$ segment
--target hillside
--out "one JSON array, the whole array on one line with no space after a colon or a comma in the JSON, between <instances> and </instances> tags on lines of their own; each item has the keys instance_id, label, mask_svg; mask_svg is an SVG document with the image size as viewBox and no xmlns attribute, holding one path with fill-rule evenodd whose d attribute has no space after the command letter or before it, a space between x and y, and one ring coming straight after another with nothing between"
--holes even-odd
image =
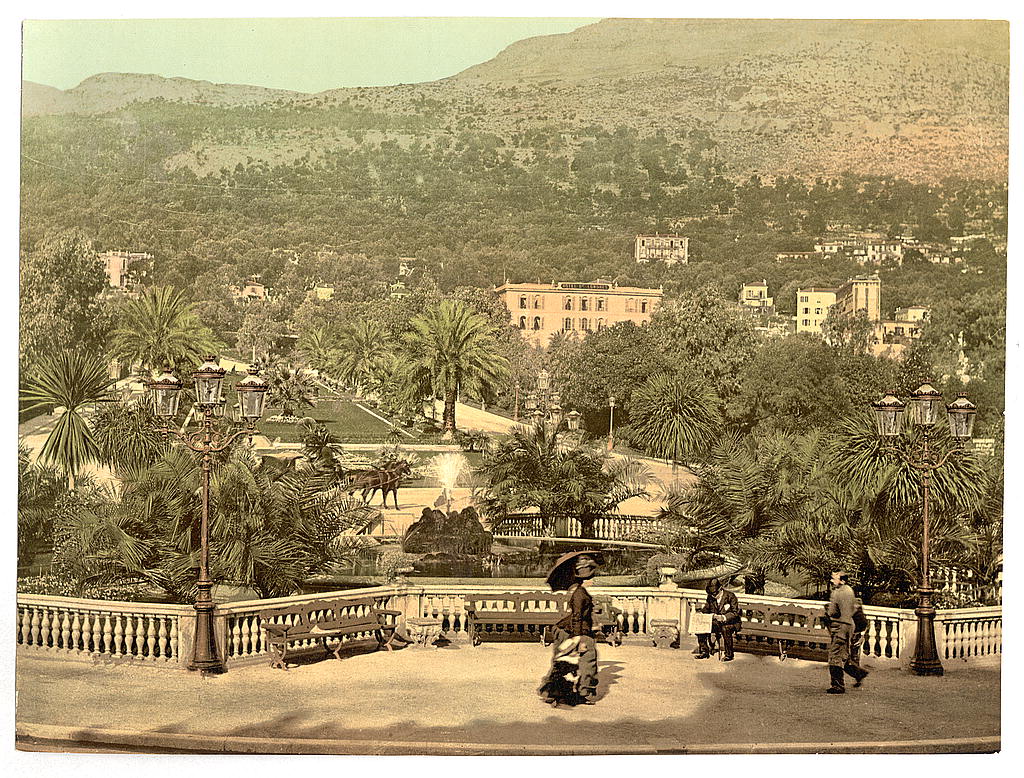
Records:
<instances>
[{"instance_id":1,"label":"hillside","mask_svg":"<svg viewBox=\"0 0 1024 778\"><path fill-rule=\"evenodd\" d=\"M201 175L251 159L273 164L388 140L408 146L414 136L369 133L358 138L330 126L330 110L356 108L406 124L413 116L434 129L417 137L421 143L435 143L465 130L495 134L505 146L537 152L521 139L532 133L561 135L569 158L599 129L629 128L643 136L663 134L669 142L684 142L696 132L707 137L723 173L732 178L791 175L808 180L854 171L932 182L948 175L1002 180L1007 174L1008 132L1008 25L1000 22L928 21L606 20L563 35L543 36L516 42L491 60L435 83L331 90L317 95L138 74L100 74L65 92L27 83L23 98L25 117L60 113L99 114L149 100L217 107L293 106L304 114L294 129L265 128L258 142L219 144L210 139L172 161L171 167L186 165ZM310 112L325 111L307 142L294 142Z\"/></svg>"},{"instance_id":2,"label":"hillside","mask_svg":"<svg viewBox=\"0 0 1024 778\"><path fill-rule=\"evenodd\" d=\"M23 82L23 110L25 116L67 113L92 114L114 111L136 102L143 102L156 99L219 106L233 106L252 105L302 97L301 93L255 86L225 84L182 78L170 78L149 74L117 73L103 73L89 77L72 89L62 90L30 82Z\"/></svg>"}]
</instances>

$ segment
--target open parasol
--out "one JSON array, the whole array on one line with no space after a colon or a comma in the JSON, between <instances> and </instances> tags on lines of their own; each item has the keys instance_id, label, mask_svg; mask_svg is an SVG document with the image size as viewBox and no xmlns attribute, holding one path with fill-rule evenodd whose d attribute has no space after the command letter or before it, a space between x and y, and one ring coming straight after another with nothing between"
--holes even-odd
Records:
<instances>
[{"instance_id":1,"label":"open parasol","mask_svg":"<svg viewBox=\"0 0 1024 778\"><path fill-rule=\"evenodd\" d=\"M580 550L564 554L557 559L545 579L553 591L559 591L568 590L576 579L575 567L577 558L582 555L591 556L599 566L604 564L603 552L592 550Z\"/></svg>"}]
</instances>

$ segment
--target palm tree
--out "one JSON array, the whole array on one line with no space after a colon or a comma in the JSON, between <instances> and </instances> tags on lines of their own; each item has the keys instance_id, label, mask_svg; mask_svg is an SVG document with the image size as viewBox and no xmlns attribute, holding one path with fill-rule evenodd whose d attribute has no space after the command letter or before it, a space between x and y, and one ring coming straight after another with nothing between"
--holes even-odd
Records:
<instances>
[{"instance_id":1,"label":"palm tree","mask_svg":"<svg viewBox=\"0 0 1024 778\"><path fill-rule=\"evenodd\" d=\"M537 507L545 530L550 531L557 516L570 516L580 520L584 536L590 536L594 522L600 517L610 514L624 501L632 497L646 495L652 477L648 468L637 460L613 458L606 452L585 447L563 445L553 430L539 425L531 428L517 427L485 456L480 469L488 484L488 495L484 501L485 509L493 516L499 517L518 510Z\"/></svg>"},{"instance_id":2,"label":"palm tree","mask_svg":"<svg viewBox=\"0 0 1024 778\"><path fill-rule=\"evenodd\" d=\"M365 391L377 376L389 355L385 330L379 323L368 319L362 319L354 323L349 323L342 327L339 333L330 372L359 392Z\"/></svg>"},{"instance_id":3,"label":"palm tree","mask_svg":"<svg viewBox=\"0 0 1024 778\"><path fill-rule=\"evenodd\" d=\"M653 455L673 462L684 461L703 454L721 434L722 424L718 398L707 385L678 376L659 374L651 377L633 393L629 403L630 425L633 441Z\"/></svg>"},{"instance_id":4,"label":"palm tree","mask_svg":"<svg viewBox=\"0 0 1024 778\"><path fill-rule=\"evenodd\" d=\"M411 320L412 331L407 338L406 353L413 371L427 377L435 392L440 392L444 399L443 430L449 436L455 433L455 404L460 391L479 393L499 382L510 369L507 360L497 352L497 344L487 318L460 302L446 300L430 308L423 314Z\"/></svg>"},{"instance_id":5,"label":"palm tree","mask_svg":"<svg viewBox=\"0 0 1024 778\"><path fill-rule=\"evenodd\" d=\"M293 416L296 409L311 408L315 406L318 390L313 376L305 370L280 362L272 365L265 373L265 379L269 385L268 402L272 405L281 405L283 416Z\"/></svg>"},{"instance_id":6,"label":"palm tree","mask_svg":"<svg viewBox=\"0 0 1024 778\"><path fill-rule=\"evenodd\" d=\"M169 445L157 428L161 426L150 403L139 401L121 401L114 403L106 403L99 407L92 419L93 436L99 448L99 459L119 474L133 468L142 468L156 461Z\"/></svg>"},{"instance_id":7,"label":"palm tree","mask_svg":"<svg viewBox=\"0 0 1024 778\"><path fill-rule=\"evenodd\" d=\"M150 288L142 297L131 300L124 306L113 334L113 355L135 362L140 362L144 368L151 371L167 365L174 367L178 365L199 363L208 354L216 353L223 347L210 330L201 324L192 305L181 292L168 286Z\"/></svg>"},{"instance_id":8,"label":"palm tree","mask_svg":"<svg viewBox=\"0 0 1024 778\"><path fill-rule=\"evenodd\" d=\"M338 338L329 328L321 326L305 330L300 337L297 344L297 350L309 367L319 371L321 375L337 362L340 355L338 351Z\"/></svg>"},{"instance_id":9,"label":"palm tree","mask_svg":"<svg viewBox=\"0 0 1024 778\"><path fill-rule=\"evenodd\" d=\"M26 410L44 407L63 408L64 412L56 420L39 453L39 459L56 465L66 475L69 491L75 488L75 476L85 464L99 459L100 451L92 430L84 415L87 406L110 399L111 379L106 365L101 358L79 351L63 351L43 358L27 381L21 395L29 404Z\"/></svg>"}]
</instances>

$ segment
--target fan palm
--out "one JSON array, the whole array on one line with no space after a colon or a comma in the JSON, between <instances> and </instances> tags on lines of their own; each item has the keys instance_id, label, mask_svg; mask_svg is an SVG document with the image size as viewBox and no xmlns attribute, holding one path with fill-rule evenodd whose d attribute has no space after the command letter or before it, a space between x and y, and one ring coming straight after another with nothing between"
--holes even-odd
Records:
<instances>
[{"instance_id":1,"label":"fan palm","mask_svg":"<svg viewBox=\"0 0 1024 778\"><path fill-rule=\"evenodd\" d=\"M406 341L406 353L413 371L429 378L430 386L444 398L443 429L447 435L455 434L455 404L460 391L482 392L500 381L509 371L508 361L497 352L497 344L488 319L463 303L446 300L430 308L423 314L411 320L412 331Z\"/></svg>"},{"instance_id":2,"label":"fan palm","mask_svg":"<svg viewBox=\"0 0 1024 778\"><path fill-rule=\"evenodd\" d=\"M28 403L26 410L44 407L64 408L64 412L57 418L39 453L40 461L56 464L66 476L69 489L73 490L77 474L84 465L99 458L100 450L84 412L89 405L110 399L110 388L113 382L109 375L107 366L101 358L81 351L63 351L43 358L28 379L21 393L21 398Z\"/></svg>"},{"instance_id":3,"label":"fan palm","mask_svg":"<svg viewBox=\"0 0 1024 778\"><path fill-rule=\"evenodd\" d=\"M722 422L718 399L708 385L678 376L659 374L651 377L633 393L629 403L630 425L633 441L653 455L676 462L685 460L703 454L721 434Z\"/></svg>"},{"instance_id":4,"label":"fan palm","mask_svg":"<svg viewBox=\"0 0 1024 778\"><path fill-rule=\"evenodd\" d=\"M113 332L113 354L132 363L140 362L145 369L152 370L168 365L172 367L200 362L206 355L216 353L223 347L210 330L201 324L192 304L188 302L183 293L168 286L150 288L143 296L129 301L120 313L117 326Z\"/></svg>"},{"instance_id":5,"label":"fan palm","mask_svg":"<svg viewBox=\"0 0 1024 778\"><path fill-rule=\"evenodd\" d=\"M596 519L612 512L627 498L646 495L652 478L649 469L638 460L611 458L607 453L578 446L563 446L554 431L539 425L529 429L518 427L485 456L480 469L488 484L488 495L482 502L488 512L497 516L528 508L538 508L543 527L550 531L556 516L571 516L580 519L585 536Z\"/></svg>"},{"instance_id":6,"label":"fan palm","mask_svg":"<svg viewBox=\"0 0 1024 778\"><path fill-rule=\"evenodd\" d=\"M331 366L336 362L339 356L338 349L338 337L326 327L313 327L304 331L297 342L297 350L308 366L321 372L329 371Z\"/></svg>"},{"instance_id":7,"label":"fan palm","mask_svg":"<svg viewBox=\"0 0 1024 778\"><path fill-rule=\"evenodd\" d=\"M269 404L282 407L283 416L293 416L295 410L314 407L318 394L316 382L312 374L299 368L281 362L271 365L264 375L269 388L267 398Z\"/></svg>"}]
</instances>

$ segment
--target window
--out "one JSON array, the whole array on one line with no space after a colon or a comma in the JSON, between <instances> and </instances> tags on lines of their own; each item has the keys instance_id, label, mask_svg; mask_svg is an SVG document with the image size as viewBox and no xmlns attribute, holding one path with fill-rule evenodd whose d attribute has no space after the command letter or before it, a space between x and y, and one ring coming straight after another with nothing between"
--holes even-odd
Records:
<instances>
[{"instance_id":1,"label":"window","mask_svg":"<svg viewBox=\"0 0 1024 778\"><path fill-rule=\"evenodd\" d=\"M572 318L564 318L564 325L563 329L566 331L572 330Z\"/></svg>"},{"instance_id":2,"label":"window","mask_svg":"<svg viewBox=\"0 0 1024 778\"><path fill-rule=\"evenodd\" d=\"M542 302L540 297L539 296L535 296L533 300L533 307L534 309L538 309L542 307Z\"/></svg>"},{"instance_id":3,"label":"window","mask_svg":"<svg viewBox=\"0 0 1024 778\"><path fill-rule=\"evenodd\" d=\"M585 297L580 299L580 310L585 311L589 309L589 299Z\"/></svg>"},{"instance_id":4,"label":"window","mask_svg":"<svg viewBox=\"0 0 1024 778\"><path fill-rule=\"evenodd\" d=\"M632 298L627 298L625 306L625 312L636 312L636 301Z\"/></svg>"},{"instance_id":5,"label":"window","mask_svg":"<svg viewBox=\"0 0 1024 778\"><path fill-rule=\"evenodd\" d=\"M805 326L810 326L810 321L809 319L805 319L803 320L802 321L802 325Z\"/></svg>"},{"instance_id":6,"label":"window","mask_svg":"<svg viewBox=\"0 0 1024 778\"><path fill-rule=\"evenodd\" d=\"M585 318L581 318L580 323L580 329L586 332L590 332L589 319Z\"/></svg>"},{"instance_id":7,"label":"window","mask_svg":"<svg viewBox=\"0 0 1024 778\"><path fill-rule=\"evenodd\" d=\"M539 330L542 328L541 321L541 317L534 317L533 322L533 330Z\"/></svg>"},{"instance_id":8,"label":"window","mask_svg":"<svg viewBox=\"0 0 1024 778\"><path fill-rule=\"evenodd\" d=\"M641 305L640 312L643 313L647 313L648 307L648 303L645 299L645 301L641 301Z\"/></svg>"},{"instance_id":9,"label":"window","mask_svg":"<svg viewBox=\"0 0 1024 778\"><path fill-rule=\"evenodd\" d=\"M519 319L519 327L521 330L525 330L527 326L527 320L525 316L521 316Z\"/></svg>"},{"instance_id":10,"label":"window","mask_svg":"<svg viewBox=\"0 0 1024 778\"><path fill-rule=\"evenodd\" d=\"M521 295L519 301L519 305L520 309L526 309L528 306L527 302L527 298L525 295Z\"/></svg>"},{"instance_id":11,"label":"window","mask_svg":"<svg viewBox=\"0 0 1024 778\"><path fill-rule=\"evenodd\" d=\"M597 298L597 305L596 310L601 311L606 310L606 302L604 298Z\"/></svg>"},{"instance_id":12,"label":"window","mask_svg":"<svg viewBox=\"0 0 1024 778\"><path fill-rule=\"evenodd\" d=\"M603 329L605 325L604 320L603 318L599 318L597 321L597 328L599 331Z\"/></svg>"},{"instance_id":13,"label":"window","mask_svg":"<svg viewBox=\"0 0 1024 778\"><path fill-rule=\"evenodd\" d=\"M564 310L573 310L572 298L568 296L564 298Z\"/></svg>"},{"instance_id":14,"label":"window","mask_svg":"<svg viewBox=\"0 0 1024 778\"><path fill-rule=\"evenodd\" d=\"M803 309L803 313L805 314L809 314L810 312L810 308L806 307Z\"/></svg>"},{"instance_id":15,"label":"window","mask_svg":"<svg viewBox=\"0 0 1024 778\"><path fill-rule=\"evenodd\" d=\"M808 296L805 295L800 297L800 302L804 303L809 301L809 300Z\"/></svg>"},{"instance_id":16,"label":"window","mask_svg":"<svg viewBox=\"0 0 1024 778\"><path fill-rule=\"evenodd\" d=\"M822 309L820 308L815 308L815 313L816 315L820 315L822 313Z\"/></svg>"}]
</instances>

